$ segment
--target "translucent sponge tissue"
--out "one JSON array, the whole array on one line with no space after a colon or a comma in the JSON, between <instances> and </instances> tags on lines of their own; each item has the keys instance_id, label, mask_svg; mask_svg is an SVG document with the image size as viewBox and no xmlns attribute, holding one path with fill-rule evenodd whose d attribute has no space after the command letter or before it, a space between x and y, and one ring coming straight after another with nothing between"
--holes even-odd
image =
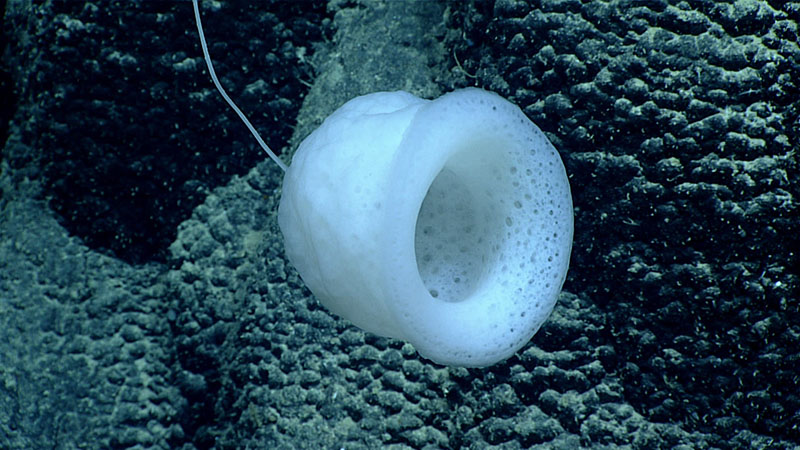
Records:
<instances>
[{"instance_id":1,"label":"translucent sponge tissue","mask_svg":"<svg viewBox=\"0 0 800 450\"><path fill-rule=\"evenodd\" d=\"M489 366L511 356L531 339L552 311L568 270L573 231L572 202L566 172L557 151L542 133L517 107L493 93L473 88L454 91L430 102L403 91L374 93L349 100L301 143L285 176L278 218L288 256L313 294L333 312L371 333L409 341L421 355L440 364L471 367Z\"/></svg>"}]
</instances>

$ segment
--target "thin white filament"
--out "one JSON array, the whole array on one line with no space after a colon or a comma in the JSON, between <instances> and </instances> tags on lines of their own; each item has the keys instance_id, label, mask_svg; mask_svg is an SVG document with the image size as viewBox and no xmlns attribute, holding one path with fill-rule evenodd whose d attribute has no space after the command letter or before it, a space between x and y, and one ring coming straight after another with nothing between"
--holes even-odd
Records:
<instances>
[{"instance_id":1,"label":"thin white filament","mask_svg":"<svg viewBox=\"0 0 800 450\"><path fill-rule=\"evenodd\" d=\"M235 104L225 91L220 83L214 70L207 46L201 22L198 4L197 0L192 0L193 4L198 31L205 60L210 74L214 84L222 96L239 117L244 123L262 148L275 163L284 171L288 170L288 166L272 151L239 108Z\"/></svg>"}]
</instances>

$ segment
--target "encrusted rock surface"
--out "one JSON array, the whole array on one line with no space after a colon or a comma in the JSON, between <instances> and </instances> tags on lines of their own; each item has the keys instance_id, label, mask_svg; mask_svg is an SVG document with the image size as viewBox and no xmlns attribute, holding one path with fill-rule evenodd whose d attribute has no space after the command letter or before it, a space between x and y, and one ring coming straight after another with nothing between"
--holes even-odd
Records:
<instances>
[{"instance_id":1,"label":"encrusted rock surface","mask_svg":"<svg viewBox=\"0 0 800 450\"><path fill-rule=\"evenodd\" d=\"M286 154L342 101L373 90L404 89L429 97L470 84L494 90L520 106L546 133L563 155L573 192L577 225L570 274L554 314L528 346L506 362L486 369L445 368L421 359L409 344L364 333L321 308L285 258L276 219L282 172L262 155L211 86L200 55L190 3L109 2L8 2L3 25L10 39L3 58L16 98L0 169L0 448L507 448L794 448L800 444L800 301L798 297L798 170L800 74L800 3L769 1L581 1L411 2L334 0L292 10L252 2L200 1L211 52L223 83L271 144Z\"/></svg>"}]
</instances>

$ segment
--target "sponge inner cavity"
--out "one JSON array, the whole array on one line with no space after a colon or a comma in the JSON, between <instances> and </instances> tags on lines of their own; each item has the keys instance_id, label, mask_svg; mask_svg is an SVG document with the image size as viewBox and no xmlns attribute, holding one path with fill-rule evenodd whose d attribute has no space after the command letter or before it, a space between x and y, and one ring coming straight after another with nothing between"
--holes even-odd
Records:
<instances>
[{"instance_id":1,"label":"sponge inner cavity","mask_svg":"<svg viewBox=\"0 0 800 450\"><path fill-rule=\"evenodd\" d=\"M415 232L415 248L418 271L424 284L434 299L447 302L458 302L466 299L478 288L488 272L488 268L496 259L493 255L496 244L489 234L497 226L487 222L487 206L476 193L475 179L461 170L445 167L436 177L429 188L418 213Z\"/></svg>"}]
</instances>

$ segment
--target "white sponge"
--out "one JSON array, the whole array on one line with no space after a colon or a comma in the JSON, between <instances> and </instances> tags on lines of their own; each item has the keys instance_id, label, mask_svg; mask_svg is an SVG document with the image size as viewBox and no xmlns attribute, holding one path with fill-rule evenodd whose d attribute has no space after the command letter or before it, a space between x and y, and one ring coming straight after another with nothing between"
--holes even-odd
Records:
<instances>
[{"instance_id":1,"label":"white sponge","mask_svg":"<svg viewBox=\"0 0 800 450\"><path fill-rule=\"evenodd\" d=\"M517 107L493 93L471 88L452 92L430 102L401 91L370 94L351 100L330 116L300 146L285 176L278 220L285 239L287 255L315 296L329 309L371 333L408 340L424 356L441 364L473 367L490 365L510 356L530 340L552 311L567 272L573 232L572 202L565 170L558 154L546 137Z\"/></svg>"}]
</instances>

